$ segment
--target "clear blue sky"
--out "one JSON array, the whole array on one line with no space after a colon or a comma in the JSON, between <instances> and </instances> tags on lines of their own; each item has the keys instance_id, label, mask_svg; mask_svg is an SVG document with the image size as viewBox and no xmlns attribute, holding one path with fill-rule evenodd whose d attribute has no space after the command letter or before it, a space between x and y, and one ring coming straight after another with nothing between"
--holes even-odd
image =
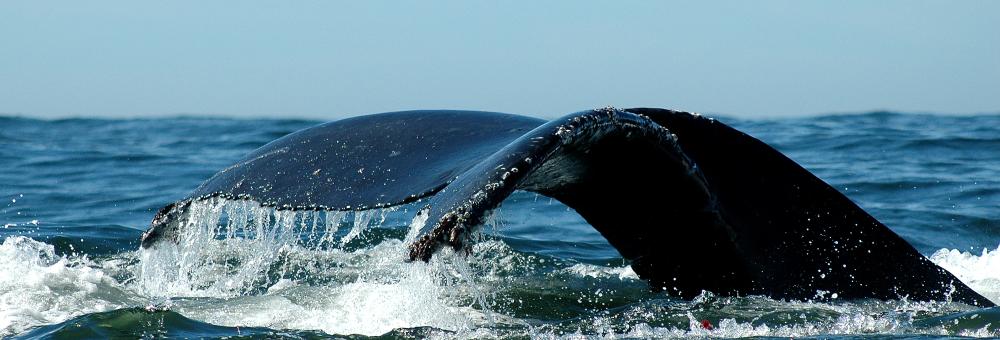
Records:
<instances>
[{"instance_id":1,"label":"clear blue sky","mask_svg":"<svg viewBox=\"0 0 1000 340\"><path fill-rule=\"evenodd\" d=\"M550 117L599 106L656 106L743 117L776 116L865 111L881 109L915 112L961 113L1000 112L1000 1L826 1L642 2L522 1L512 2L166 1L5 1L0 4L0 113L40 117L91 116L134 117L182 114L330 118L395 110L437 108L493 110Z\"/></svg>"}]
</instances>

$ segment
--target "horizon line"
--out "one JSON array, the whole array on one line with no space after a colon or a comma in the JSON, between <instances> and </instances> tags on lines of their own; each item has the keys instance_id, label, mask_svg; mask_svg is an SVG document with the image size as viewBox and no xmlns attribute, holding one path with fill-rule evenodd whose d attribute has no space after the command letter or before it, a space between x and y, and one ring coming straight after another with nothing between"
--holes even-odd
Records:
<instances>
[{"instance_id":1,"label":"horizon line","mask_svg":"<svg viewBox=\"0 0 1000 340\"><path fill-rule=\"evenodd\" d=\"M186 112L160 113L120 114L81 114L77 113L63 114L41 114L0 111L0 118L28 119L50 121L82 119L83 120L154 120L177 119L222 119L245 120L336 120L366 115L391 112L412 111L410 110L391 110L356 114L319 114L311 113L297 114L289 113L267 114L250 113ZM959 117L972 116L989 116L1000 115L1000 110L995 111L952 113L947 112L877 109L854 111L838 111L798 114L738 114L722 112L700 112L677 109L675 110L689 112L714 117L723 117L729 119L754 120L813 118L835 116L856 116L886 114L897 115L921 115ZM445 110L468 111L491 111L480 109L431 108L433 109L411 109L415 110ZM546 119L553 119L560 116L546 114L536 115L507 112ZM585 111L589 109L582 109L574 112ZM634 106L637 108L646 106Z\"/></svg>"}]
</instances>

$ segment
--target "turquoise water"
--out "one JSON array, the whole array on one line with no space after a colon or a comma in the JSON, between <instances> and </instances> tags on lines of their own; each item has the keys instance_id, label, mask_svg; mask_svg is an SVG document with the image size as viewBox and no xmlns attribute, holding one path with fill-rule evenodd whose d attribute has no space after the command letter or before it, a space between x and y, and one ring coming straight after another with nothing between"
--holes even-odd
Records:
<instances>
[{"instance_id":1,"label":"turquoise water","mask_svg":"<svg viewBox=\"0 0 1000 340\"><path fill-rule=\"evenodd\" d=\"M777 301L762 297L719 297L707 292L690 302L650 292L615 251L573 211L545 197L517 192L495 213L470 254L444 254L427 263L404 263L404 240L416 209L409 205L394 210L343 214L276 212L226 201L203 202L197 206L199 234L173 249L138 251L138 238L158 208L183 197L204 180L254 148L319 121L186 118L140 120L40 120L0 116L0 336L29 337L285 337L320 338L345 335L403 337L741 337L745 336L844 337L1000 336L1000 311L944 302L880 301ZM1000 115L960 116L871 113L776 120L720 119L771 144L849 196L934 261L989 298L1000 303ZM249 215L262 217L246 222L229 217Z\"/></svg>"}]
</instances>

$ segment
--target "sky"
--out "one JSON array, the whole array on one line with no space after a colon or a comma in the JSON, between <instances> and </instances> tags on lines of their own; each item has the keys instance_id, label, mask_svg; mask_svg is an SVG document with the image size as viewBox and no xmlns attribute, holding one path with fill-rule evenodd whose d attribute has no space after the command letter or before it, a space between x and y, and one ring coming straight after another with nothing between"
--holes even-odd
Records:
<instances>
[{"instance_id":1,"label":"sky","mask_svg":"<svg viewBox=\"0 0 1000 340\"><path fill-rule=\"evenodd\" d=\"M596 107L660 107L740 117L778 117L879 110L965 114L1000 112L1000 1L734 1L730 2L614 1L426 1L5 1L0 4L0 114L46 118L67 117L137 117L187 115L331 119L370 113L415 109L473 109L552 117Z\"/></svg>"}]
</instances>

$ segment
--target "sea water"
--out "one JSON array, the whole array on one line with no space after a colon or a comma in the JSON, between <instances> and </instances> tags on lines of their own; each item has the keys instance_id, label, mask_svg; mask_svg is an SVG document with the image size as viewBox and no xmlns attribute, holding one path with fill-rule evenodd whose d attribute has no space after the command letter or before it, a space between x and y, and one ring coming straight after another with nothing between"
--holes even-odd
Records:
<instances>
[{"instance_id":1,"label":"sea water","mask_svg":"<svg viewBox=\"0 0 1000 340\"><path fill-rule=\"evenodd\" d=\"M266 210L249 202L215 199L196 203L179 242L140 250L137 242L158 207L182 198L204 180L257 147L318 121L191 118L116 120L92 119L41 120L0 116L0 337L268 337L318 338L357 335L407 338L530 337L555 338L606 337L845 337L1000 336L1000 310L946 302L884 301L781 301L759 296L726 297L707 292L690 301L651 292L610 245L571 209L547 197L517 191L491 217L469 252L444 251L427 263L406 263L405 239L422 221L413 221L420 204L365 212L299 212ZM851 198L930 258L988 298L1000 302L1000 115L961 116L879 113L762 120L720 119L776 147Z\"/></svg>"}]
</instances>

